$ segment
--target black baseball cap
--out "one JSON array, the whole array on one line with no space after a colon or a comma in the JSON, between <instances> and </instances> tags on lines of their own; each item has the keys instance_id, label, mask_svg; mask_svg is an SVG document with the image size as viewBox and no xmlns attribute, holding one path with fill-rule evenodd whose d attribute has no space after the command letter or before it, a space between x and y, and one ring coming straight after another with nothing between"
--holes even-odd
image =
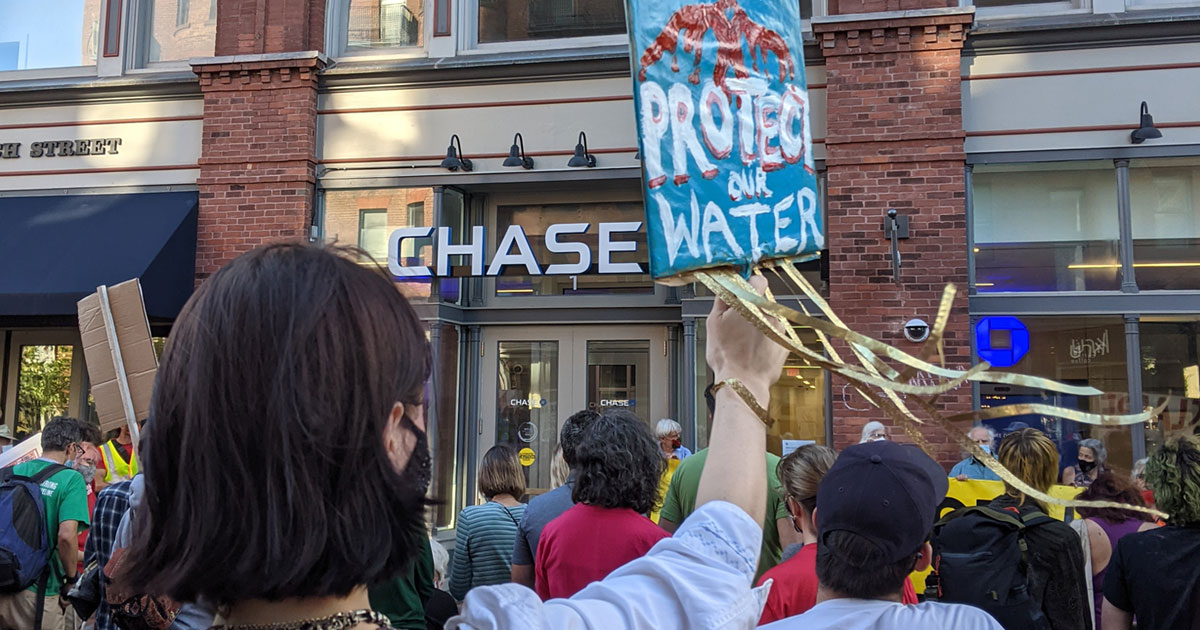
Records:
<instances>
[{"instance_id":1,"label":"black baseball cap","mask_svg":"<svg viewBox=\"0 0 1200 630\"><path fill-rule=\"evenodd\" d=\"M843 450L820 484L817 495L816 514L819 541L823 546L829 533L837 531L851 532L871 542L879 551L883 562L897 562L917 553L928 538L936 518L936 510L948 491L948 476L943 468L916 446L886 441L879 441L854 445Z\"/></svg>"}]
</instances>

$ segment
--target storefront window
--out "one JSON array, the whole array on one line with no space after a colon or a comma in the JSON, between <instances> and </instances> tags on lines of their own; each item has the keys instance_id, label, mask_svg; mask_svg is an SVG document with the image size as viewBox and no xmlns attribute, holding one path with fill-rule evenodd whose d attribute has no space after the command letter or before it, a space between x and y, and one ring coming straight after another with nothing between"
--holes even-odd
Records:
<instances>
[{"instance_id":1,"label":"storefront window","mask_svg":"<svg viewBox=\"0 0 1200 630\"><path fill-rule=\"evenodd\" d=\"M1195 432L1200 425L1200 333L1200 318L1199 317L1143 318L1138 325L1141 349L1142 388L1145 406L1157 407L1166 404L1163 414L1148 423L1146 433L1146 452L1151 454L1167 435Z\"/></svg>"},{"instance_id":2,"label":"storefront window","mask_svg":"<svg viewBox=\"0 0 1200 630\"><path fill-rule=\"evenodd\" d=\"M381 48L419 47L423 42L423 4L421 0L350 0L348 15L347 48L351 50L365 50Z\"/></svg>"},{"instance_id":3,"label":"storefront window","mask_svg":"<svg viewBox=\"0 0 1200 630\"><path fill-rule=\"evenodd\" d=\"M644 211L641 202L585 203L533 205L504 205L497 208L494 232L496 240L502 239L511 226L520 226L544 274L550 265L581 265L580 273L570 275L518 275L528 270L523 265L508 265L496 279L496 295L501 298L514 296L652 294L654 286L647 273L649 269L649 256L644 223L636 232L605 228L604 224L623 223L643 223ZM561 232L556 237L555 253L547 248L547 231L552 225L581 224L588 226L585 232ZM600 265L606 256L605 266L638 264L644 273L613 273ZM582 268L584 255L590 264Z\"/></svg>"},{"instance_id":4,"label":"storefront window","mask_svg":"<svg viewBox=\"0 0 1200 630\"><path fill-rule=\"evenodd\" d=\"M326 239L331 242L358 247L364 251L360 257L363 264L377 263L386 268L388 255L388 239L393 230L403 227L433 226L435 189L429 188L410 188L405 189L353 190L330 190L325 192L324 205L324 228ZM402 240L400 253L405 266L433 265L433 249L432 238ZM399 289L409 298L429 298L431 294L431 277L394 278ZM457 288L457 280L450 280L452 284Z\"/></svg>"},{"instance_id":5,"label":"storefront window","mask_svg":"<svg viewBox=\"0 0 1200 630\"><path fill-rule=\"evenodd\" d=\"M434 405L433 413L434 421L431 430L431 449L433 453L433 479L431 495L441 502L434 509L436 527L453 527L456 513L460 506L456 495L458 488L458 412L459 328L450 324L439 324L437 330L436 344L434 351L436 355L434 380L430 399Z\"/></svg>"},{"instance_id":6,"label":"storefront window","mask_svg":"<svg viewBox=\"0 0 1200 630\"><path fill-rule=\"evenodd\" d=\"M994 363L991 369L1048 378L1068 384L1096 387L1104 394L1090 397L1070 395L998 383L980 383L981 407L988 408L1007 404L1038 403L1103 414L1130 414L1124 321L1119 317L988 317L980 318L974 331L980 358ZM983 421L1000 435L1031 426L1044 432L1059 446L1061 470L1076 464L1078 441L1085 438L1098 438L1107 446L1110 467L1128 473L1133 463L1130 427L1104 427L1037 415L1026 415ZM1013 341L1024 333L1013 331L1028 331L1028 344Z\"/></svg>"},{"instance_id":7,"label":"storefront window","mask_svg":"<svg viewBox=\"0 0 1200 630\"><path fill-rule=\"evenodd\" d=\"M145 62L150 63L172 61L183 61L196 57L208 57L214 55L216 34L216 0L144 0L143 7L145 18L141 21L144 30Z\"/></svg>"},{"instance_id":8,"label":"storefront window","mask_svg":"<svg viewBox=\"0 0 1200 630\"><path fill-rule=\"evenodd\" d=\"M979 292L1120 290L1121 280L1118 250L1119 228L1115 169L1111 162L1075 162L1030 165L980 166L972 172L975 252L975 284Z\"/></svg>"},{"instance_id":9,"label":"storefront window","mask_svg":"<svg viewBox=\"0 0 1200 630\"><path fill-rule=\"evenodd\" d=\"M1190 158L1178 160L1149 160L1132 162L1130 169L1131 212L1135 276L1139 290L1179 289L1200 289L1200 160Z\"/></svg>"},{"instance_id":10,"label":"storefront window","mask_svg":"<svg viewBox=\"0 0 1200 630\"><path fill-rule=\"evenodd\" d=\"M776 424L767 432L767 449L778 456L805 444L829 444L826 428L826 371L820 367L809 365L800 355L790 354L787 360L780 378L772 387L769 411ZM707 448L712 419L708 413L707 404L703 394L706 387L713 382L713 374L705 361L706 329L703 320L696 320L696 364L695 368L697 435L697 448ZM807 348L823 355L823 349L813 330L807 327L796 327L796 331Z\"/></svg>"},{"instance_id":11,"label":"storefront window","mask_svg":"<svg viewBox=\"0 0 1200 630\"><path fill-rule=\"evenodd\" d=\"M496 443L510 443L515 449L531 448L535 455L535 462L526 468L526 482L531 494L537 494L551 488L551 466L558 443L557 433L559 414L559 349L557 341L499 341L497 354L498 366L496 432Z\"/></svg>"},{"instance_id":12,"label":"storefront window","mask_svg":"<svg viewBox=\"0 0 1200 630\"><path fill-rule=\"evenodd\" d=\"M15 435L19 438L39 432L46 422L57 416L67 415L70 403L72 376L73 345L22 345L19 350L20 359L17 378L17 394Z\"/></svg>"},{"instance_id":13,"label":"storefront window","mask_svg":"<svg viewBox=\"0 0 1200 630\"><path fill-rule=\"evenodd\" d=\"M99 29L102 0L39 0L35 2L13 0L0 3L0 71L95 66L99 45Z\"/></svg>"},{"instance_id":14,"label":"storefront window","mask_svg":"<svg viewBox=\"0 0 1200 630\"><path fill-rule=\"evenodd\" d=\"M488 43L619 34L626 33L624 5L620 0L478 0L478 43Z\"/></svg>"}]
</instances>

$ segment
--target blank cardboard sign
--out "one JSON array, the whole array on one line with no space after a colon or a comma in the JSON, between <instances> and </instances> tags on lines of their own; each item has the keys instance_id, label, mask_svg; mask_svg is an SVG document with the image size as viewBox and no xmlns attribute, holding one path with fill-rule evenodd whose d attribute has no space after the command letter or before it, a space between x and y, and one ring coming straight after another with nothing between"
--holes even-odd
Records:
<instances>
[{"instance_id":1,"label":"blank cardboard sign","mask_svg":"<svg viewBox=\"0 0 1200 630\"><path fill-rule=\"evenodd\" d=\"M148 415L152 390L158 363L152 341L139 281L134 279L108 288L107 291L116 337L134 411L134 420L145 420ZM101 307L101 298L98 291L79 301L77 306L80 330L86 365L91 383L91 391L102 431L108 431L123 426L127 420L117 375L117 359Z\"/></svg>"}]
</instances>

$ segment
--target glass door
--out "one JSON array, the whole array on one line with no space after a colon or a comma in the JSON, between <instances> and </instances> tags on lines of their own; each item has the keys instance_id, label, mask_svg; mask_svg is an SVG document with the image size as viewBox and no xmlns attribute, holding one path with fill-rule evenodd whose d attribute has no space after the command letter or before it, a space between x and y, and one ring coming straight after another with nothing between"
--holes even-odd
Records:
<instances>
[{"instance_id":1,"label":"glass door","mask_svg":"<svg viewBox=\"0 0 1200 630\"><path fill-rule=\"evenodd\" d=\"M485 329L482 336L481 408L477 410L480 440L475 462L493 445L506 442L519 451L526 449L526 482L530 494L538 494L552 488L552 469L561 423L581 409L593 409L600 412L614 408L626 408L650 425L668 414L670 394L669 388L665 326L498 326Z\"/></svg>"},{"instance_id":2,"label":"glass door","mask_svg":"<svg viewBox=\"0 0 1200 630\"><path fill-rule=\"evenodd\" d=\"M600 412L613 408L623 408L632 412L649 424L652 420L649 415L651 399L649 395L649 340L587 341L587 408Z\"/></svg>"},{"instance_id":3,"label":"glass door","mask_svg":"<svg viewBox=\"0 0 1200 630\"><path fill-rule=\"evenodd\" d=\"M512 340L497 342L497 358L495 443L508 443L518 450L531 449L534 460L527 468L526 486L533 488L546 488L550 487L551 465L557 444L559 409L559 341Z\"/></svg>"}]
</instances>

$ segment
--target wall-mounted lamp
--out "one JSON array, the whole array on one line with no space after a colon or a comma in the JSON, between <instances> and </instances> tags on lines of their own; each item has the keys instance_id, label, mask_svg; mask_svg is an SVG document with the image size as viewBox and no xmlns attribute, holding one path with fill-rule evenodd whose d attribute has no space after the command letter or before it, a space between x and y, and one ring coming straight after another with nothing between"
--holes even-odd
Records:
<instances>
[{"instance_id":1,"label":"wall-mounted lamp","mask_svg":"<svg viewBox=\"0 0 1200 630\"><path fill-rule=\"evenodd\" d=\"M585 132L581 131L578 138L578 142L574 150L574 155L568 162L567 167L587 167L591 168L596 166L596 160L595 156L588 153L587 141Z\"/></svg>"},{"instance_id":2,"label":"wall-mounted lamp","mask_svg":"<svg viewBox=\"0 0 1200 630\"><path fill-rule=\"evenodd\" d=\"M1134 144L1140 144L1149 139L1157 139L1162 137L1162 133L1154 125L1153 118L1149 112L1147 103L1143 101L1140 107L1140 124L1139 128L1131 133L1131 142Z\"/></svg>"},{"instance_id":3,"label":"wall-mounted lamp","mask_svg":"<svg viewBox=\"0 0 1200 630\"><path fill-rule=\"evenodd\" d=\"M470 172L473 168L471 160L462 156L461 142L457 134L453 134L448 148L446 157L441 163L440 167L452 171L456 171L460 169L465 172Z\"/></svg>"},{"instance_id":4,"label":"wall-mounted lamp","mask_svg":"<svg viewBox=\"0 0 1200 630\"><path fill-rule=\"evenodd\" d=\"M884 236L890 240L891 247L892 265L893 276L896 283L900 284L900 269L902 265L898 241L909 238L909 217L901 215L894 209L888 209L884 221Z\"/></svg>"},{"instance_id":5,"label":"wall-mounted lamp","mask_svg":"<svg viewBox=\"0 0 1200 630\"><path fill-rule=\"evenodd\" d=\"M504 161L502 165L506 167L514 167L519 166L525 169L534 169L534 163L533 159L525 155L522 136L519 132L515 134L513 143L510 148L509 155Z\"/></svg>"}]
</instances>

